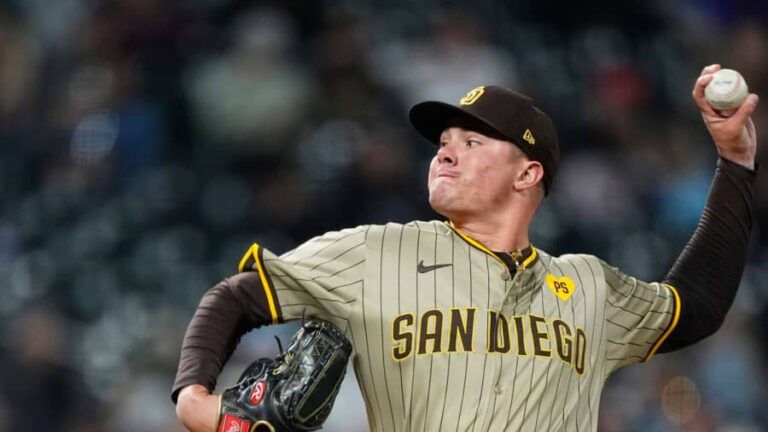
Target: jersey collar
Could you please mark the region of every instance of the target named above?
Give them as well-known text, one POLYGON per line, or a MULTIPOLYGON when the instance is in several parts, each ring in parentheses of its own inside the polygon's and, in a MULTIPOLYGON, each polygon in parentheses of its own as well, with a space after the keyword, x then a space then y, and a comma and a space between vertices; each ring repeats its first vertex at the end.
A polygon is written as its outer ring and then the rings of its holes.
MULTIPOLYGON (((446 221, 445 224, 460 237, 472 246, 492 256, 507 268, 506 262, 499 255, 499 253, 492 251, 478 241, 474 239, 456 227, 454 225, 451 221, 446 221)), ((520 251, 521 255, 518 259, 523 261, 519 263, 518 269, 526 269, 532 267, 537 261, 539 255, 535 247, 532 244, 520 251)))

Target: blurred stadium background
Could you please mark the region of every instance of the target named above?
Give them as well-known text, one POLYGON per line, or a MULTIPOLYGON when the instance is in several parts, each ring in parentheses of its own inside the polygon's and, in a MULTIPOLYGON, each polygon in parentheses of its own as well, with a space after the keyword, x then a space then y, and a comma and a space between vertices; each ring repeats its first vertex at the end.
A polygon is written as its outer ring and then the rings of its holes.
MULTIPOLYGON (((706 0, 545 3, 475 0, 471 7, 444 1, 321 0, 247 1, 201 0, 0 0, 0 431, 181 431, 169 395, 184 329, 203 291, 234 271, 240 256, 254 240, 282 253, 321 232, 362 224, 438 217, 426 206, 426 169, 432 150, 410 130, 405 116, 410 103, 425 98, 454 101, 479 83, 501 83, 532 95, 558 123, 563 151, 561 174, 533 229, 534 244, 553 253, 591 252, 641 278, 660 279, 696 225, 717 157, 689 94, 700 68, 716 61, 743 72, 752 90, 768 98, 768 6, 764 1, 706 0)), ((720 333, 697 346, 618 373, 609 380, 601 405, 600 431, 768 431, 765 406, 768 344, 768 175, 762 174, 756 186, 758 223, 738 299, 720 333)), ((219 382, 227 386, 251 359, 277 352, 273 334, 287 339, 295 327, 287 325, 259 330, 246 337, 219 382)), ((326 431, 368 431, 354 377, 349 376, 326 431)), ((764 101, 756 116, 763 167, 768 166, 768 112, 764 101)))

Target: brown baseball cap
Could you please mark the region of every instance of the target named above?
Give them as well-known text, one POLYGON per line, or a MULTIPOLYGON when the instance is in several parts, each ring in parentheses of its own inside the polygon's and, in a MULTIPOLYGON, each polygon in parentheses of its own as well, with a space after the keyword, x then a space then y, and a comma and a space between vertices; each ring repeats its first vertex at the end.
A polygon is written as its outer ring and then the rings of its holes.
POLYGON ((435 145, 439 144, 440 136, 445 129, 460 122, 477 127, 478 132, 515 143, 531 160, 539 161, 544 169, 543 181, 545 188, 545 194, 549 194, 559 163, 559 148, 556 130, 553 122, 546 114, 534 105, 532 99, 524 95, 499 86, 489 85, 476 87, 467 93, 456 105, 435 101, 420 102, 411 108, 409 114, 410 122, 419 133, 435 145))

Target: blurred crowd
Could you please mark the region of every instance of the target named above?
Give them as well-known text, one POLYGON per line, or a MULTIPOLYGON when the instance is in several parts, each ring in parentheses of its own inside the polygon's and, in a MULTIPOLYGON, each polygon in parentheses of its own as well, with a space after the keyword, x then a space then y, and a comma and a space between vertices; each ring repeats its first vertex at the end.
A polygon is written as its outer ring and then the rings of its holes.
MULTIPOLYGON (((235 271, 240 257, 254 240, 280 254, 325 231, 362 224, 439 218, 427 205, 426 172, 433 150, 409 129, 406 114, 411 103, 428 98, 454 102, 477 84, 499 83, 530 95, 557 123, 563 153, 560 174, 533 227, 532 242, 549 253, 590 252, 645 280, 660 280, 694 229, 708 191, 717 155, 689 94, 702 66, 717 62, 742 72, 753 91, 768 99, 768 6, 762 1, 715 0, 596 2, 553 7, 540 2, 475 1, 471 7, 442 1, 319 0, 249 1, 199 0, 0 0, 0 377, 0 431, 181 431, 169 397, 183 332, 204 290, 235 271)), ((756 185, 756 227, 746 270, 736 302, 721 332, 701 344, 622 371, 608 381, 601 404, 600 431, 768 431, 768 415, 762 405, 768 393, 768 176, 763 172, 756 185)), ((255 331, 243 340, 219 383, 229 385, 251 359, 278 351, 272 335, 288 338, 295 328, 290 324, 255 331)), ((349 375, 326 430, 364 432, 368 430, 354 375, 349 375)), ((768 109, 762 105, 755 114, 762 167, 768 166, 768 109)))

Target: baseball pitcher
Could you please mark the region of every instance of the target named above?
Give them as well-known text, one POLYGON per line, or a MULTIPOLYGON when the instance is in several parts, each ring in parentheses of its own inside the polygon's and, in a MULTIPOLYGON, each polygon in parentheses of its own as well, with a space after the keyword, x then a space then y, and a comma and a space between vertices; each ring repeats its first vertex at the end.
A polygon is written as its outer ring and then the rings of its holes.
POLYGON ((524 95, 496 86, 475 87, 457 105, 426 101, 411 108, 410 121, 418 132, 437 146, 428 176, 430 205, 447 221, 416 221, 406 224, 369 225, 323 234, 283 255, 274 255, 265 245, 253 244, 239 263, 239 273, 214 286, 204 296, 186 332, 173 394, 179 416, 190 430, 220 431, 218 397, 210 394, 221 369, 241 335, 255 327, 308 317, 327 321, 340 329, 352 344, 353 365, 365 402, 371 431, 596 431, 601 390, 608 376, 622 366, 649 361, 655 354, 680 349, 704 338, 718 330, 734 298, 742 274, 752 222, 752 186, 755 176, 756 134, 751 117, 759 98, 751 93, 733 115, 726 117, 706 103, 703 89, 720 65, 706 66, 693 87, 693 96, 720 155, 706 206, 694 234, 664 279, 655 283, 638 280, 594 256, 581 254, 553 256, 531 244, 528 229, 538 207, 552 189, 559 161, 558 141, 553 122, 524 95))

